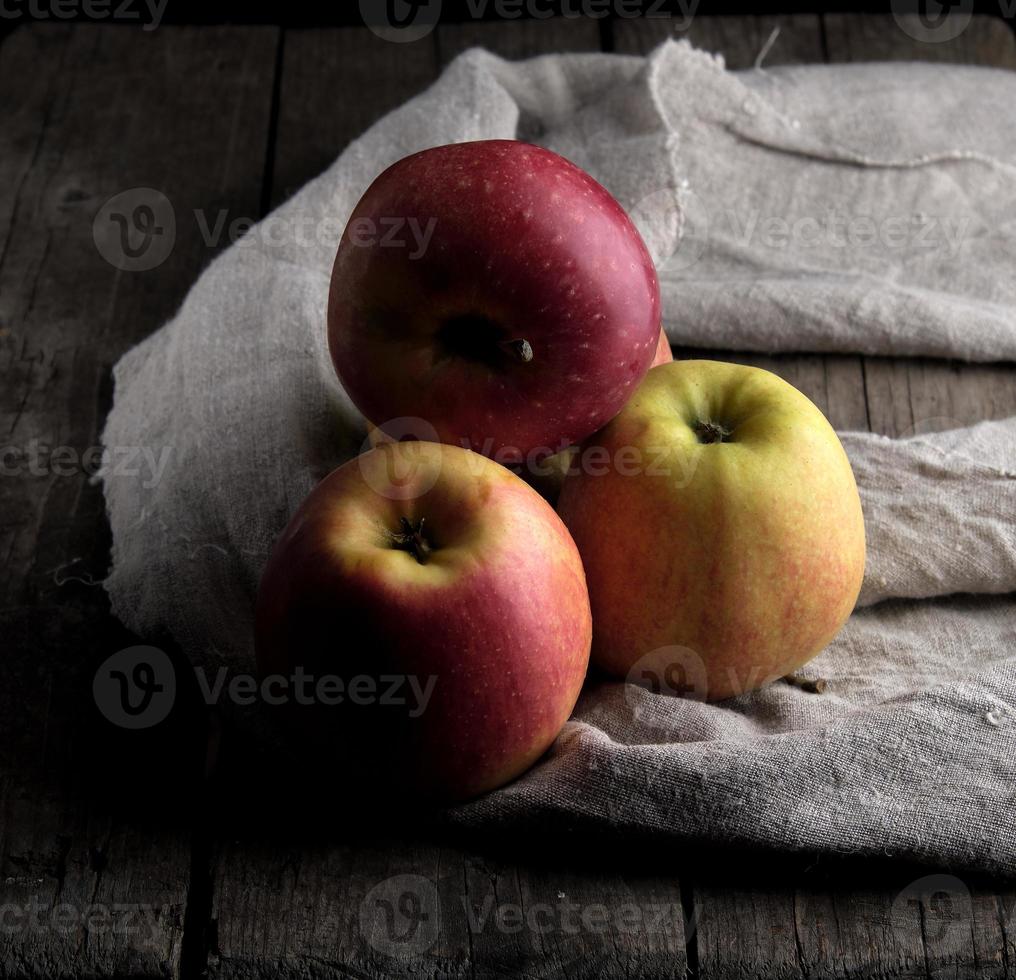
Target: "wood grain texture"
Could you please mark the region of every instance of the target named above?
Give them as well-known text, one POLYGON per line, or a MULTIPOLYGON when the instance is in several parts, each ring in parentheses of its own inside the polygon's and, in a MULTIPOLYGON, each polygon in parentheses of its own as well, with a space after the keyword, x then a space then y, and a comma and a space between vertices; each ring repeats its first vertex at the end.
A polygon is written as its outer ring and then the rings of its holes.
POLYGON ((132 821, 109 812, 107 807, 89 808, 86 787, 79 785, 73 793, 50 792, 7 778, 0 789, 3 876, 0 880, 0 906, 5 912, 0 938, 0 973, 5 977, 111 976, 168 977, 180 976, 190 863, 189 835, 149 824, 141 817, 132 821))
POLYGON ((882 866, 867 874, 856 866, 838 864, 805 866, 791 858, 782 869, 770 869, 781 881, 775 888, 760 875, 748 876, 722 872, 697 887, 699 977, 738 980, 757 977, 846 978, 914 977, 989 978, 1010 977, 1014 892, 1007 888, 949 874, 882 866))
POLYGON ((584 18, 568 19, 554 18, 548 19, 499 21, 479 21, 440 25, 436 34, 440 62, 444 66, 468 48, 479 46, 507 59, 519 59, 552 52, 600 51, 600 30, 597 21, 584 18))
POLYGON ((820 21, 818 15, 747 15, 743 16, 696 16, 688 20, 681 18, 643 18, 616 21, 613 26, 614 48, 620 54, 647 54, 668 38, 685 39, 698 48, 722 55, 726 66, 733 71, 753 67, 766 45, 770 45, 763 62, 764 66, 823 61, 823 55, 820 21))
POLYGON ((305 846, 274 845, 264 838, 228 843, 216 864, 214 917, 216 924, 209 976, 227 978, 334 976, 392 977, 410 975, 429 978, 522 976, 546 978, 645 977, 682 976, 685 969, 684 915, 677 883, 610 867, 587 869, 570 862, 484 855, 455 845, 394 838, 305 846))
POLYGON ((925 33, 916 15, 902 14, 897 18, 881 14, 850 14, 837 13, 822 15, 829 62, 869 61, 922 61, 975 64, 1016 69, 1016 40, 1009 25, 998 17, 979 14, 968 17, 961 13, 950 13, 939 32, 925 33))
POLYGON ((278 86, 277 127, 273 146, 270 200, 274 207, 330 165, 351 141, 363 133, 380 116, 402 104, 433 81, 437 74, 437 52, 435 34, 408 44, 382 40, 366 28, 287 29, 283 35, 278 86))
POLYGON ((267 129, 274 30, 141 31, 30 24, 7 35, 0 50, 0 88, 5 94, 0 139, 0 413, 5 471, 0 483, 3 560, 0 570, 0 634, 3 638, 4 674, 0 690, 2 806, 0 810, 0 905, 8 910, 0 937, 3 976, 177 976, 182 970, 184 923, 191 871, 190 829, 181 805, 204 759, 202 719, 185 709, 184 695, 158 733, 125 733, 100 717, 91 698, 91 673, 108 654, 137 641, 112 619, 100 583, 110 559, 102 493, 90 480, 99 432, 111 399, 110 367, 120 355, 168 317, 214 250, 205 244, 192 210, 257 212, 267 129), (104 260, 93 241, 93 219, 109 197, 141 186, 167 195, 177 216, 175 246, 157 270, 129 273, 104 260))

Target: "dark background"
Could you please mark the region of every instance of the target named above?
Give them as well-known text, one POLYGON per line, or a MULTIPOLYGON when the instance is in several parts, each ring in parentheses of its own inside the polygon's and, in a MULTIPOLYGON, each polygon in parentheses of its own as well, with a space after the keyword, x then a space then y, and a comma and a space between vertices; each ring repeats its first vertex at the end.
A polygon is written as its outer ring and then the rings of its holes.
MULTIPOLYGON (((290 0, 168 0, 162 24, 275 24, 288 27, 355 26, 364 24, 358 0, 290 0)), ((1011 22, 1016 6, 993 0, 929 0, 918 0, 862 0, 858 2, 782 0, 778 3, 749 3, 744 0, 702 0, 692 6, 693 0, 641 0, 640 10, 666 10, 676 16, 689 9, 697 16, 730 15, 786 15, 798 13, 862 13, 885 14, 891 10, 936 15, 939 10, 971 10, 975 13, 1006 18, 1011 22)), ((453 23, 479 19, 496 21, 495 0, 443 0, 440 21, 453 23), (482 9, 482 15, 477 17, 475 11, 482 9)), ((540 0, 536 5, 541 11, 569 16, 575 11, 595 7, 598 0, 540 0)), ((0 31, 7 31, 27 17, 16 18, 0 17, 0 31)), ((29 0, 6 0, 0 9, 22 10, 29 0)), ((607 31, 619 15, 611 13, 598 19, 607 31)), ((70 17, 54 16, 49 19, 69 22, 87 19, 78 12, 70 17)), ((144 9, 139 0, 129 0, 131 9, 144 9)), ((54 0, 34 0, 47 10, 54 0)), ((529 19, 523 2, 518 19, 529 19)), ((114 8, 126 0, 108 0, 114 8)), ((599 0, 605 6, 612 6, 605 0, 599 0)))

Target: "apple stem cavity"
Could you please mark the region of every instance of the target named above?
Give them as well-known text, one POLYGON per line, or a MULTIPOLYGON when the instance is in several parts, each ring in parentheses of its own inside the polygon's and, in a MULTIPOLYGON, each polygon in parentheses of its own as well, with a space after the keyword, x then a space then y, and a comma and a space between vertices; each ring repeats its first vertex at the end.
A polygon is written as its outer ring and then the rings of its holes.
POLYGON ((530 363, 533 359, 533 351, 529 342, 525 339, 520 339, 516 340, 508 340, 500 342, 499 346, 521 363, 530 363))
POLYGON ((808 679, 796 674, 787 674, 782 679, 784 682, 805 692, 819 694, 823 693, 826 690, 827 682, 824 678, 808 679))
POLYGON ((400 520, 401 531, 391 535, 393 546, 398 549, 406 551, 412 555, 420 565, 426 565, 433 548, 423 535, 424 517, 415 525, 404 515, 400 520))
POLYGON ((707 444, 729 441, 733 431, 718 423, 709 421, 697 420, 692 427, 700 443, 707 444))
POLYGON ((495 370, 502 370, 507 363, 518 364, 530 363, 534 358, 533 348, 528 339, 510 336, 512 331, 489 317, 480 314, 466 313, 445 318, 436 335, 438 343, 445 356, 456 357, 483 364, 495 370))

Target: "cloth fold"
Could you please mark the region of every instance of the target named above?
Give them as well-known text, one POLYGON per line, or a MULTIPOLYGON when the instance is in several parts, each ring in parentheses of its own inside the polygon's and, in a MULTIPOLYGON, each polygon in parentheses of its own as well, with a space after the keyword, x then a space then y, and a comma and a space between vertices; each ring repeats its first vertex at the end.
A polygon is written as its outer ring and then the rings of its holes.
POLYGON ((1016 592, 1016 417, 959 429, 896 440, 866 433, 840 434, 861 491, 868 543, 865 577, 859 603, 866 606, 891 597, 925 598, 964 592, 994 594, 1016 592))
MULTIPOLYGON (((646 59, 604 55, 550 56, 513 64, 476 49, 459 57, 430 89, 377 123, 320 176, 210 264, 173 320, 124 357, 115 368, 115 401, 104 435, 105 448, 145 447, 160 469, 108 467, 101 473, 113 535, 113 565, 106 583, 116 615, 141 636, 167 630, 197 665, 252 671, 252 609, 259 575, 276 536, 314 483, 363 447, 366 429, 332 372, 323 334, 330 267, 346 217, 375 174, 400 157, 428 146, 477 138, 526 137, 563 153, 603 182, 634 215, 660 268, 667 331, 673 343, 745 349, 921 354, 990 360, 1016 358, 1016 181, 1016 127, 997 126, 1016 103, 1016 76, 1004 72, 914 64, 795 68, 734 74, 686 44, 668 43, 646 59)), ((996 871, 1010 869, 1016 846, 1016 599, 1016 463, 1016 418, 896 441, 865 433, 841 434, 859 481, 869 538, 869 559, 860 606, 836 641, 806 669, 830 682, 820 697, 780 684, 721 704, 705 705, 618 683, 591 683, 549 757, 514 784, 448 814, 470 826, 523 827, 543 820, 771 847, 893 854, 996 871)))

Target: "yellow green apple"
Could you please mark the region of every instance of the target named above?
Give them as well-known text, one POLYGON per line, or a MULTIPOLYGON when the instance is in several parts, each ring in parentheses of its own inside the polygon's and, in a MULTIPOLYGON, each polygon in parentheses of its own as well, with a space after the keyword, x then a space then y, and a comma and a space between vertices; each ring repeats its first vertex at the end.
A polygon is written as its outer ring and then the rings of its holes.
POLYGON ((382 784, 444 801, 469 798, 511 780, 532 765, 553 742, 576 702, 588 665, 592 620, 581 560, 572 539, 552 507, 518 477, 489 459, 462 448, 425 442, 384 443, 340 467, 321 482, 297 510, 277 542, 261 579, 257 607, 256 653, 262 678, 277 678, 282 690, 298 674, 313 693, 290 707, 305 748, 330 758, 337 779, 373 777, 382 784), (321 678, 328 678, 328 698, 322 696, 321 678))
POLYGON ((642 670, 656 677, 677 665, 696 695, 714 701, 752 690, 795 670, 822 650, 838 632, 855 604, 864 570, 865 538, 861 506, 850 464, 834 431, 819 409, 797 389, 770 372, 737 364, 688 359, 652 368, 622 412, 582 445, 582 462, 565 480, 557 509, 578 545, 586 570, 594 621, 593 661, 611 674, 640 682, 642 670))

